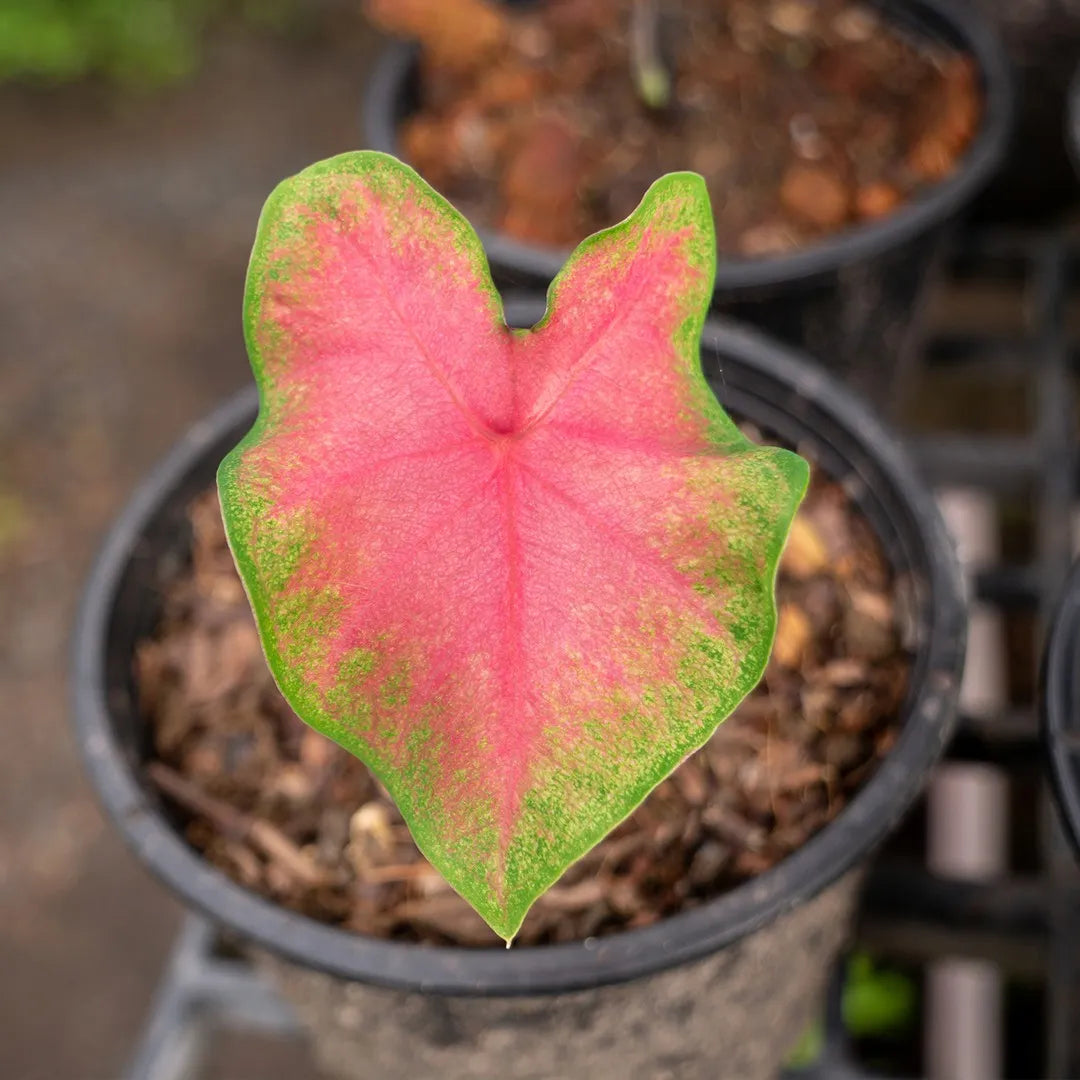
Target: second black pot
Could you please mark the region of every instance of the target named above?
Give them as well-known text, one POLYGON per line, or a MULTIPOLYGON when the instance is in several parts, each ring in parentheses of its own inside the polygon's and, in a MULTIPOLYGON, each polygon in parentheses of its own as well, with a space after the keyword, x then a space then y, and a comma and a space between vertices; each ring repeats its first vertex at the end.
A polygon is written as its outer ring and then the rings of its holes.
POLYGON ((1074 567, 1064 589, 1046 645, 1041 676, 1041 706, 1044 743, 1061 813, 1077 852, 1080 856, 1080 561, 1074 567))
POLYGON ((1068 89, 1064 123, 1065 144, 1074 172, 1072 179, 1073 200, 1075 200, 1076 177, 1075 173, 1080 172, 1080 66, 1074 70, 1068 89))
MULTIPOLYGON (((917 311, 929 271, 952 223, 964 212, 998 169, 1008 141, 1013 110, 1013 91, 1009 64, 997 35, 986 20, 967 7, 954 6, 947 0, 876 0, 886 17, 905 31, 950 46, 975 59, 984 101, 981 127, 956 172, 883 220, 852 228, 829 239, 782 257, 725 259, 717 270, 713 310, 746 321, 805 351, 872 400, 886 415, 893 410, 919 345, 917 311)), ((400 43, 388 47, 374 69, 364 96, 362 121, 366 146, 401 156, 397 130, 420 102, 418 48, 400 43)), ((483 227, 477 227, 497 284, 504 288, 546 286, 564 263, 570 252, 528 244, 483 227)))

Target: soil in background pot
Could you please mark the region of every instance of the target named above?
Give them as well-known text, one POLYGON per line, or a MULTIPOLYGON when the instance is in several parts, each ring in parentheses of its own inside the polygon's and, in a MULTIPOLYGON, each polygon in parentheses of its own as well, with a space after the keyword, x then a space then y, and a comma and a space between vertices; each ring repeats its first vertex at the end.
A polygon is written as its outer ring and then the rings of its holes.
POLYGON ((663 108, 649 108, 635 87, 632 18, 635 0, 551 0, 513 8, 485 0, 437 0, 438 18, 431 15, 434 0, 369 0, 368 9, 382 26, 422 41, 421 107, 405 124, 400 137, 404 156, 472 220, 534 245, 564 247, 629 215, 652 179, 669 170, 692 169, 704 175, 712 195, 719 251, 731 257, 784 254, 861 222, 881 219, 954 171, 978 128, 982 109, 975 66, 967 56, 906 34, 864 5, 845 0, 636 0, 656 13, 658 52, 671 80, 670 102, 663 108))
MULTIPOLYGON (((514 944, 527 945, 571 941, 645 925, 701 904, 776 864, 834 818, 893 745, 910 672, 903 605, 875 536, 841 487, 816 474, 792 532, 778 576, 778 637, 765 678, 713 738, 536 903, 514 944)), ((311 917, 369 935, 441 944, 492 946, 500 940, 420 855, 392 802, 362 763, 301 722, 279 694, 263 659, 250 610, 226 544, 215 491, 209 490, 191 506, 191 564, 175 581, 164 583, 164 609, 158 632, 137 649, 135 677, 157 757, 147 767, 151 779, 179 811, 188 841, 237 883, 311 917)))

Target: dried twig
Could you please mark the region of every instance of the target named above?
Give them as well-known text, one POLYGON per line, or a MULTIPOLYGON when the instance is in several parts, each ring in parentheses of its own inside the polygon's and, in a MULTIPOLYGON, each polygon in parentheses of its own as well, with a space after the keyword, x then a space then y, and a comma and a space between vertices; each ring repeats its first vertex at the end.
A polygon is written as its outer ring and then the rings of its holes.
POLYGON ((537 905, 563 911, 576 911, 583 910, 604 899, 608 890, 607 882, 600 878, 590 878, 571 886, 553 886, 537 899, 537 905))
POLYGON ((363 881, 368 884, 381 884, 416 881, 431 878, 441 878, 440 873, 424 860, 413 863, 391 864, 379 866, 372 866, 365 869, 362 876, 363 881))
POLYGON ((190 812, 208 820, 226 837, 249 844, 278 865, 293 878, 310 887, 328 884, 334 880, 334 875, 319 866, 279 829, 267 821, 244 813, 205 792, 164 763, 155 761, 148 764, 145 769, 150 778, 163 792, 190 812))

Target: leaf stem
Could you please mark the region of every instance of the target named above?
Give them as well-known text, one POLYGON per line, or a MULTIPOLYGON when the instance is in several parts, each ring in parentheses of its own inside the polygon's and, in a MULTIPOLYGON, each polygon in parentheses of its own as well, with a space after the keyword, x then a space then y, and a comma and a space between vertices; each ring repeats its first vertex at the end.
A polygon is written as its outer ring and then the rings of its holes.
POLYGON ((659 5, 656 0, 634 0, 631 12, 630 37, 630 58, 635 87, 640 98, 647 107, 656 110, 664 109, 669 105, 672 93, 672 83, 671 76, 661 57, 659 5))

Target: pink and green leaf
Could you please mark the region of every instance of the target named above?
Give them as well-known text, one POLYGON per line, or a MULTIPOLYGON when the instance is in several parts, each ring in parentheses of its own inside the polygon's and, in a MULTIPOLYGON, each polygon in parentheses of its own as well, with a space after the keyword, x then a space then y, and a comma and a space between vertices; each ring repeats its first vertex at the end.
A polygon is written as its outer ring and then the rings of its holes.
POLYGON ((682 172, 657 180, 628 220, 583 241, 551 287, 546 317, 531 330, 508 330, 479 241, 466 221, 410 169, 385 154, 357 151, 316 164, 278 186, 263 210, 248 275, 244 328, 262 403, 255 427, 221 464, 219 485, 229 541, 251 600, 270 667, 297 715, 365 761, 391 792, 423 853, 504 939, 512 939, 532 902, 708 737, 763 674, 775 630, 774 586, 777 561, 809 474, 801 457, 747 441, 714 399, 702 375, 698 343, 713 284, 715 248, 708 198, 701 178, 682 172))

